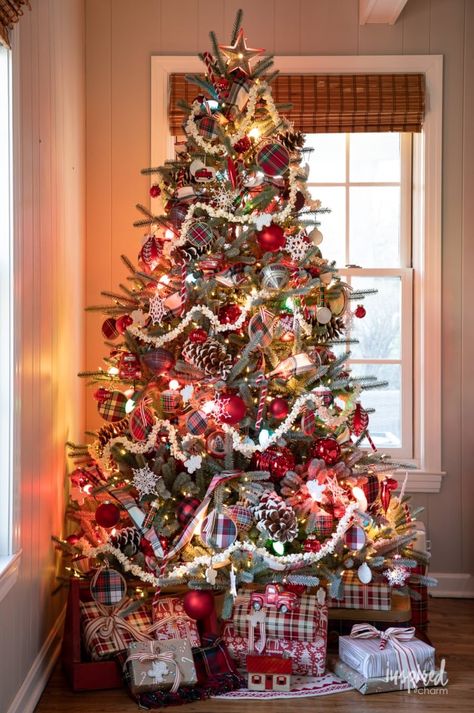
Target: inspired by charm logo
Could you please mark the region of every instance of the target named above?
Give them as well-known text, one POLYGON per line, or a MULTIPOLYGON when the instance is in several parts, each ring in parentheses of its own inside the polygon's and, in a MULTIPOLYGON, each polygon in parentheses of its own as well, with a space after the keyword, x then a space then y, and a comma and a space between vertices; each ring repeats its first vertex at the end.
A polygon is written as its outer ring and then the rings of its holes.
POLYGON ((425 695, 440 694, 447 694, 448 690, 447 686, 448 682, 448 678, 446 670, 446 660, 443 658, 438 669, 433 669, 426 671, 422 671, 418 664, 415 669, 393 671, 388 665, 386 672, 385 681, 395 683, 402 690, 406 690, 410 693, 412 692, 425 695))

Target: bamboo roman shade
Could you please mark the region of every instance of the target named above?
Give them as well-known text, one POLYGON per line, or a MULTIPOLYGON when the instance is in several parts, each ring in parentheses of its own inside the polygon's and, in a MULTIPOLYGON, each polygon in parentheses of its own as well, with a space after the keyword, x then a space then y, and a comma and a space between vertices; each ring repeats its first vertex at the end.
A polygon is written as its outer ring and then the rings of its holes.
POLYGON ((29 0, 0 0, 0 43, 10 48, 9 31, 23 14, 23 7, 25 6, 31 9, 30 6, 29 0))
MULTIPOLYGON (((283 112, 294 124, 296 128, 305 133, 367 132, 395 131, 400 132, 420 132, 423 124, 425 101, 425 79, 423 74, 374 74, 332 75, 279 75, 272 84, 273 96, 276 103, 291 104, 292 108, 283 112)), ((174 135, 182 133, 183 113, 176 105, 181 98, 190 104, 203 90, 185 81, 185 74, 171 74, 170 81, 169 123, 171 131, 174 135)))

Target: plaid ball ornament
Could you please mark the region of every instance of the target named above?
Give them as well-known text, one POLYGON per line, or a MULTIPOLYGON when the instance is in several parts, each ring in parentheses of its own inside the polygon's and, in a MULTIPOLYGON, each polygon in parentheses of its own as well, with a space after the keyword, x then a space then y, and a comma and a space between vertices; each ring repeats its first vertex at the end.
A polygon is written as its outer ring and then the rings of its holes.
POLYGON ((167 373, 175 364, 175 357, 171 352, 163 348, 158 348, 145 353, 141 358, 142 362, 154 375, 162 375, 167 373))
POLYGON ((102 334, 105 339, 112 340, 116 339, 119 335, 119 332, 116 326, 116 320, 112 318, 107 318, 104 322, 102 326, 102 334))
POLYGON ((186 497, 178 503, 176 510, 176 516, 179 523, 184 526, 192 519, 196 510, 202 502, 198 498, 192 497, 186 497))
POLYGON ((250 509, 241 503, 237 503, 227 508, 228 512, 237 525, 237 530, 240 532, 248 532, 251 528, 254 522, 254 518, 250 509))
POLYGON ((234 543, 237 538, 237 525, 227 512, 218 512, 214 509, 204 520, 201 529, 201 537, 206 545, 215 549, 224 549, 234 543))
POLYGON ((125 407, 128 398, 120 391, 112 391, 108 397, 103 399, 98 402, 98 410, 103 419, 110 422, 116 422, 121 420, 126 416, 125 407))
POLYGON ((345 532, 344 542, 347 547, 351 550, 358 550, 362 549, 365 545, 366 541, 366 537, 365 532, 361 526, 357 525, 353 525, 345 532))
POLYGON ((320 512, 315 515, 314 520, 313 533, 319 538, 326 537, 330 535, 332 531, 334 524, 334 519, 331 514, 321 510, 320 512))
POLYGON ((180 393, 174 390, 167 390, 162 392, 160 396, 160 401, 161 407, 164 413, 169 414, 176 414, 179 410, 182 404, 182 398, 180 393))
POLYGON ((133 437, 137 441, 145 441, 147 438, 154 424, 154 418, 153 413, 147 406, 142 408, 135 408, 133 412, 130 414, 129 421, 129 430, 133 437))
POLYGON ((123 576, 117 570, 105 567, 97 570, 91 582, 90 587, 91 596, 96 602, 105 606, 115 606, 123 600, 127 591, 127 585, 123 576))
POLYGON ((200 136, 209 141, 211 141, 218 136, 218 123, 213 117, 209 116, 204 116, 196 122, 198 132, 200 136))
POLYGON ((268 176, 281 176, 286 172, 289 166, 289 162, 290 158, 287 149, 279 143, 269 143, 260 149, 257 155, 257 163, 263 172, 268 176))
POLYGON ((212 230, 209 225, 201 221, 197 221, 188 229, 186 236, 187 241, 196 248, 204 248, 208 246, 212 240, 213 235, 212 230))
POLYGON ((199 410, 192 413, 188 416, 186 424, 188 432, 193 435, 198 436, 204 434, 207 429, 208 425, 208 416, 203 410, 199 410))

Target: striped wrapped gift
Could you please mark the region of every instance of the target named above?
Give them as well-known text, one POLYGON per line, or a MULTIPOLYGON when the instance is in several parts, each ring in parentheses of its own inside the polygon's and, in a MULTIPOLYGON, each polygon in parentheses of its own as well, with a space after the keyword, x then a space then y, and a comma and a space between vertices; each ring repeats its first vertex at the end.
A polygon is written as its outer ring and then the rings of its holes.
POLYGON ((391 590, 385 580, 375 578, 370 584, 361 584, 356 572, 345 572, 343 578, 343 599, 337 599, 329 597, 327 603, 329 608, 360 609, 387 611, 391 610, 391 590))
MULTIPOLYGON (((293 641, 311 641, 317 636, 327 637, 328 620, 327 607, 318 603, 315 595, 302 595, 299 599, 299 605, 295 610, 285 613, 279 612, 274 608, 266 607, 264 611, 265 617, 264 621, 265 637, 272 639, 283 639, 293 641)), ((248 637, 253 624, 252 617, 253 611, 250 604, 250 592, 240 592, 236 600, 232 618, 233 626, 237 634, 248 637)), ((255 638, 259 638, 259 633, 255 632, 255 638)))

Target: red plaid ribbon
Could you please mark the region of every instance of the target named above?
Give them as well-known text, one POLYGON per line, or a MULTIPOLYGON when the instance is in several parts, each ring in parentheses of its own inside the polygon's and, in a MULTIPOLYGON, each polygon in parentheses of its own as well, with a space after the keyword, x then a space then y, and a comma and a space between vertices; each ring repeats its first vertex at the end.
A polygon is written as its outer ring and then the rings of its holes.
POLYGON ((274 143, 269 143, 263 147, 258 153, 257 158, 257 162, 259 166, 266 175, 273 176, 278 176, 283 174, 288 169, 289 163, 289 154, 285 147, 280 144, 274 143))
POLYGON ((258 334, 262 335, 258 346, 262 347, 269 346, 273 338, 273 328, 275 317, 270 311, 262 307, 257 314, 254 315, 250 320, 248 326, 248 333, 251 340, 258 334))

